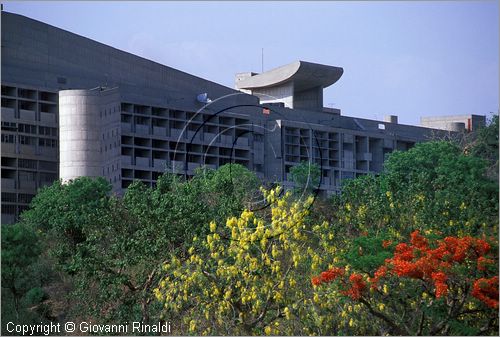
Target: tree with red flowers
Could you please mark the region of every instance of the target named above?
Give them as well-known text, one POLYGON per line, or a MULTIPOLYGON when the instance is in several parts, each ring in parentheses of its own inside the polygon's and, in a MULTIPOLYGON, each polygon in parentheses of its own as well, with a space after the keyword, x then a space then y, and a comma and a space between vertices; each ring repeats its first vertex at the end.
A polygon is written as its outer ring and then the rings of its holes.
MULTIPOLYGON (((427 335, 443 335, 498 334, 499 281, 498 276, 498 247, 493 247, 495 240, 468 236, 460 237, 449 236, 442 239, 430 239, 415 231, 411 234, 409 243, 402 242, 396 245, 389 241, 381 241, 380 250, 393 252, 372 272, 368 272, 358 265, 356 270, 350 265, 332 268, 312 278, 312 284, 321 296, 328 296, 328 292, 340 293, 348 300, 361 305, 362 309, 352 313, 349 318, 352 326, 357 326, 358 330, 374 334, 427 335)), ((360 260, 366 259, 363 252, 359 250, 360 260)))

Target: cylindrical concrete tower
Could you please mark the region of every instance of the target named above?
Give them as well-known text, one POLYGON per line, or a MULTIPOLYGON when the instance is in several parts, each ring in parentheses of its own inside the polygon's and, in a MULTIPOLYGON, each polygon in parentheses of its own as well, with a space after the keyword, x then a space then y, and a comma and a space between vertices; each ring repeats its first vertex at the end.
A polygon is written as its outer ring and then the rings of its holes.
POLYGON ((59 92, 59 125, 60 129, 59 133, 60 145, 60 177, 64 182, 81 176, 97 177, 103 175, 102 168, 101 137, 100 98, 98 90, 64 90, 59 92))

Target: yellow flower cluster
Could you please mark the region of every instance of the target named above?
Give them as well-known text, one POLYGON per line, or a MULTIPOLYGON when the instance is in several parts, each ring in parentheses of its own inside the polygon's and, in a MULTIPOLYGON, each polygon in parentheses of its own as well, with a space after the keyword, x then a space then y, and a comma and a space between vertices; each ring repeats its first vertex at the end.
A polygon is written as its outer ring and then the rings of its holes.
POLYGON ((216 331, 223 332, 230 327, 230 331, 245 334, 288 334, 283 325, 278 324, 280 320, 290 320, 301 308, 298 303, 306 302, 306 291, 311 291, 310 280, 311 275, 325 268, 325 258, 320 255, 321 250, 309 247, 312 241, 333 252, 331 242, 333 235, 326 230, 329 226, 326 222, 312 229, 306 227, 305 220, 313 201, 312 197, 301 203, 292 201, 289 191, 280 197, 281 189, 277 188, 269 191, 262 190, 270 206, 269 212, 258 215, 249 210, 243 211, 240 216, 227 219, 225 226, 218 226, 214 221, 209 224, 210 232, 204 240, 194 239, 193 246, 187 252, 187 256, 181 261, 175 257, 168 263, 163 266, 165 276, 154 291, 157 299, 163 303, 166 314, 184 314, 189 332, 203 333, 208 325, 217 325, 216 331), (324 238, 324 242, 317 237, 324 238))

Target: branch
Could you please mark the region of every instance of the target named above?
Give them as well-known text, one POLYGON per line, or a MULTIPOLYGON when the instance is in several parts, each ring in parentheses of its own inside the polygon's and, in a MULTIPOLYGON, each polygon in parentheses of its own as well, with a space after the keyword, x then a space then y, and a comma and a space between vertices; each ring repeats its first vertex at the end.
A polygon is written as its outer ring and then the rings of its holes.
POLYGON ((370 303, 365 300, 364 298, 360 298, 360 302, 364 304, 372 315, 381 319, 389 325, 393 330, 395 334, 400 335, 412 335, 407 331, 402 330, 399 326, 388 317, 382 313, 374 310, 370 304, 370 303))

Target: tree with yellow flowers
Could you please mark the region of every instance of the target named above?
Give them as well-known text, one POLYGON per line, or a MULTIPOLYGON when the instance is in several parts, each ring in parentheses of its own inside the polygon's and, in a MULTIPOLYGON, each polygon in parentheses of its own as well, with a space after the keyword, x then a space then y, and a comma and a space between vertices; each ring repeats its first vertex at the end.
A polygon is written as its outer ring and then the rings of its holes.
POLYGON ((328 223, 311 227, 306 220, 313 197, 303 202, 293 202, 289 192, 279 198, 280 188, 269 191, 262 190, 270 206, 267 212, 259 214, 246 210, 238 217, 229 218, 223 226, 210 222, 210 233, 204 238, 194 238, 193 245, 184 258, 173 257, 164 267, 165 276, 155 291, 157 299, 163 303, 165 316, 170 318, 178 316, 184 318, 180 333, 209 334, 242 334, 246 335, 261 334, 295 334, 324 333, 321 323, 327 323, 319 309, 318 297, 313 295, 310 276, 328 266, 325 262, 334 252, 333 235, 325 235, 328 223))

